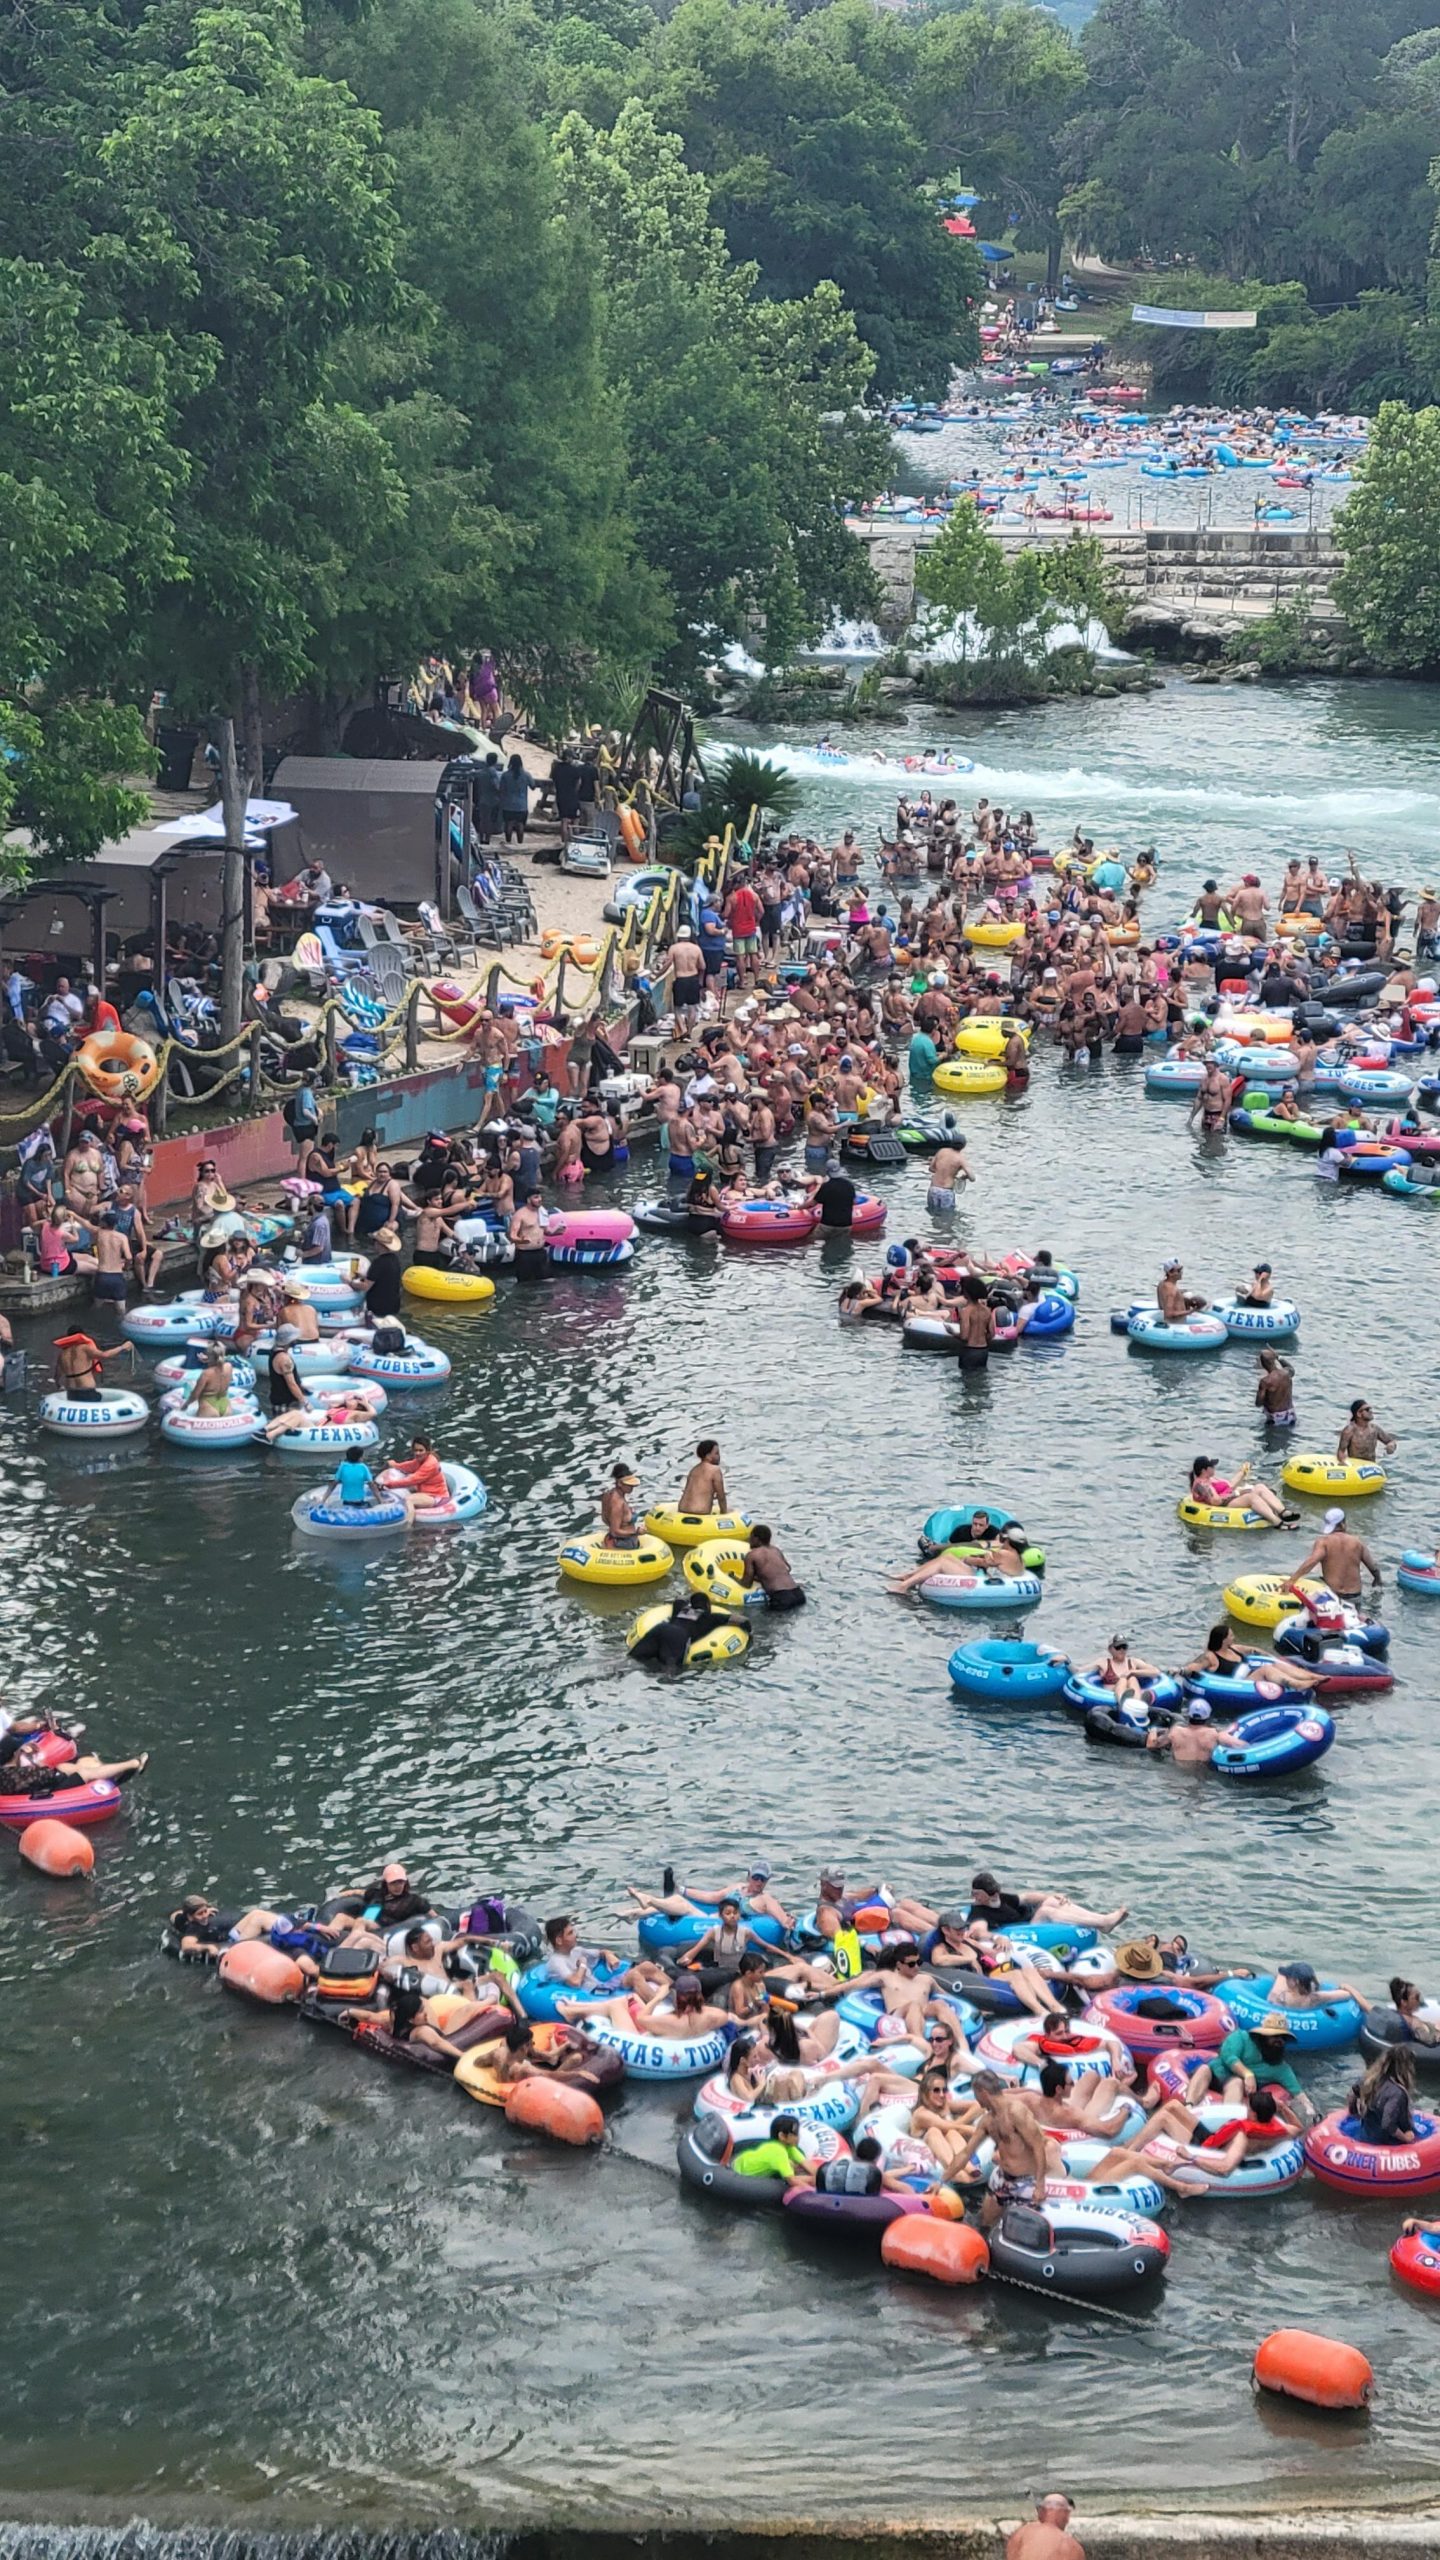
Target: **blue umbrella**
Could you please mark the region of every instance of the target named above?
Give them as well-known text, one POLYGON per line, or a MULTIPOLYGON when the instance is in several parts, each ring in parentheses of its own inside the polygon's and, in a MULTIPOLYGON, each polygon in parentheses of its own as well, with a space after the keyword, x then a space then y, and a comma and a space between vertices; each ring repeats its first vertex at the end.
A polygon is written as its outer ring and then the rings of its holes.
POLYGON ((1009 262, 1015 254, 1012 249, 990 243, 982 243, 980 249, 983 260, 990 263, 1002 263, 1009 262))

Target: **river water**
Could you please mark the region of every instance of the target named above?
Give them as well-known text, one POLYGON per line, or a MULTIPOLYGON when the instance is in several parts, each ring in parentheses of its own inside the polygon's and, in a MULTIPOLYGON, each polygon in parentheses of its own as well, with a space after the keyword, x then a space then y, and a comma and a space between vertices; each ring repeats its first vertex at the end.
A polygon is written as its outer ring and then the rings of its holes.
MULTIPOLYGON (((1083 1274, 1082 1320, 1068 1343, 996 1362, 981 1382, 834 1323, 835 1288, 865 1251, 843 1243, 749 1260, 651 1239, 625 1275, 571 1275, 479 1316, 426 1321, 456 1358, 454 1387, 420 1407, 492 1488, 482 1523, 358 1562, 292 1533, 296 1466, 127 1445, 89 1460, 40 1437, 14 1397, 0 1412, 7 1691, 83 1715, 97 1744, 155 1753, 126 1818, 100 1837, 94 1886, 53 1888, 0 1861, 8 2178, 9 2384, 0 2491, 66 2517, 99 2499, 165 2513, 402 2521, 905 2515, 1010 2503, 1051 2477, 1091 2504, 1419 2499, 1435 2477, 1434 2315, 1386 2271, 1397 2215, 1302 2188, 1271 2203, 1182 2208, 1165 2298, 1135 2326, 993 2288, 951 2297, 680 2192, 672 2171, 679 2094, 632 2089, 595 2157, 541 2148, 438 2084, 364 2062, 335 2034, 252 2012, 155 1952, 160 1916, 185 1887, 296 1899, 399 1853, 437 1887, 495 1886, 613 1933, 623 1880, 724 1876, 762 1852, 798 1902, 825 1858, 945 1900, 984 1862, 1018 1882, 1062 1881, 1236 1959, 1300 1954, 1374 1987, 1399 1966, 1437 1990, 1432 1655, 1440 1619, 1391 1591, 1396 1693, 1339 1709, 1340 1742, 1316 1771, 1262 1792, 1087 1746, 1063 1715, 958 1705, 945 1678, 955 1619, 880 1596, 935 1503, 973 1491, 1009 1498, 1052 1558, 1033 1633, 1083 1654, 1120 1627, 1161 1663, 1194 1648, 1232 1571, 1298 1559, 1298 1541, 1189 1538, 1173 1514, 1192 1453, 1258 1457, 1249 1355, 1149 1362, 1109 1333, 1105 1313, 1174 1251, 1217 1292, 1264 1253, 1305 1311, 1297 1368, 1302 1444, 1325 1446, 1362 1389, 1403 1438, 1390 1489, 1366 1520, 1385 1560, 1436 1534, 1432 1227, 1402 1201, 1316 1184, 1304 1161, 1233 1141, 1206 1156, 1127 1061, 1067 1074, 1046 1054, 1024 1099, 976 1104, 964 1236, 998 1247, 1047 1243, 1083 1274), (626 1661, 627 1604, 560 1584, 552 1560, 618 1455, 633 1459, 652 1498, 672 1497, 695 1437, 718 1431, 735 1495, 776 1526, 813 1599, 798 1620, 760 1625, 745 1663, 667 1684, 626 1661), (1331 2328, 1372 2355, 1380 2388, 1370 2425, 1326 2424, 1250 2396, 1253 2344, 1284 2322, 1331 2328)), ((1317 847, 1419 884, 1440 830, 1433 696, 1398 688, 1189 691, 947 725, 989 793, 1163 857, 1149 917, 1178 915, 1198 878, 1317 847)), ((885 784, 819 768, 806 807, 818 824, 879 817, 885 784)), ((923 1166, 885 1175, 894 1233, 923 1227, 923 1166)), ((1312 2073, 1318 2095, 1344 2090, 1345 2058, 1312 2073)))

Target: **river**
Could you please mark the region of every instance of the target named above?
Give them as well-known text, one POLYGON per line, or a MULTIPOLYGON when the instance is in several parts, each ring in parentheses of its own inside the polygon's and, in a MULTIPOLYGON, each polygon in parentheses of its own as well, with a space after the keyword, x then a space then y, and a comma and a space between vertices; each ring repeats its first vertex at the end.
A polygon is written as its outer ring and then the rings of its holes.
MULTIPOLYGON (((843 1243, 749 1259, 648 1239, 627 1274, 572 1276, 423 1328, 455 1355, 453 1388, 418 1406, 492 1489, 482 1523, 359 1561, 298 1539, 287 1508, 304 1471, 252 1452, 210 1459, 133 1442, 89 1459, 41 1437, 15 1397, 0 1407, 7 1692, 83 1715, 95 1744, 155 1754, 85 1888, 49 1887, 0 1859, 0 1952, 7 2068, 9 2379, 0 2479, 14 2506, 419 2523, 921 2514, 1015 2503, 1049 2474, 1090 2505, 1418 2500, 1436 2481, 1433 2314, 1386 2270, 1398 2214, 1303 2187, 1275 2201, 1180 2210, 1167 2292, 1135 2326, 993 2288, 954 2297, 681 2193, 672 2174, 677 2095, 630 2090, 598 2156, 541 2148, 440 2085, 366 2063, 336 2035, 250 2011, 155 1951, 160 1917, 183 1889, 300 1898, 398 1852, 437 1887, 495 1886, 614 1934, 625 1879, 722 1875, 762 1852, 801 1901, 823 1858, 947 1900, 981 1863, 1018 1882, 1062 1881, 1235 1958, 1299 1954, 1374 1987, 1398 1967, 1440 1990, 1434 1883, 1433 1614, 1390 1590, 1397 1691, 1340 1708, 1337 1748, 1298 1781, 1251 1791, 1087 1745, 1063 1715, 959 1705, 945 1678, 954 1618, 880 1596, 932 1505, 971 1490, 1008 1497, 1052 1559, 1033 1633, 1083 1655, 1120 1627, 1162 1663, 1195 1647, 1232 1572, 1297 1558, 1297 1541, 1191 1538, 1173 1511, 1193 1452, 1259 1456, 1246 1351, 1192 1363, 1148 1360, 1109 1334, 1106 1310, 1175 1252, 1217 1293, 1264 1253, 1305 1311, 1297 1363, 1302 1445, 1325 1446, 1362 1389, 1403 1438, 1390 1489, 1365 1520, 1385 1560, 1437 1535, 1431 1224, 1403 1201, 1315 1183, 1305 1159, 1236 1141, 1202 1154, 1177 1108, 1142 1098, 1138 1061, 1066 1073, 1045 1053, 1024 1099, 976 1103, 964 1236, 997 1246, 1048 1244, 1082 1272, 1082 1318, 1069 1342, 997 1362, 980 1382, 834 1323, 836 1285, 869 1254, 843 1243), (552 1560, 618 1455, 633 1459, 652 1498, 674 1497, 692 1442, 717 1430, 735 1494, 774 1525, 812 1595, 799 1619, 760 1626, 746 1662, 668 1684, 626 1661, 627 1604, 560 1584, 552 1560), (1250 2394, 1255 2341, 1287 2322, 1332 2329, 1372 2355, 1380 2385, 1369 2427, 1327 2424, 1250 2394)), ((1419 885, 1440 835, 1434 696, 1399 687, 1190 690, 931 725, 978 759, 973 787, 1163 859, 1147 918, 1177 917, 1199 880, 1316 847, 1419 885)), ((819 767, 806 783, 816 824, 877 818, 887 786, 819 767)), ((893 1234, 922 1225, 923 1165, 885 1174, 893 1234)), ((1353 2067, 1345 2055, 1309 2076, 1333 2100, 1353 2067)), ((654 1186, 642 1156, 620 1196, 654 1186)))

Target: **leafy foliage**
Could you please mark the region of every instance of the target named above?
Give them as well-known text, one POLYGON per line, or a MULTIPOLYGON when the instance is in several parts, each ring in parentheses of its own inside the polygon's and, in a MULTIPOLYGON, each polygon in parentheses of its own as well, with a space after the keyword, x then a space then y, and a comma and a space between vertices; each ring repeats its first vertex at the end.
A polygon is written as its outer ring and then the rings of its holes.
POLYGON ((1361 648, 1378 666, 1401 674, 1432 675, 1440 671, 1440 408, 1432 406, 1412 412, 1392 401, 1382 406, 1357 487, 1336 521, 1345 565, 1335 587, 1336 600, 1361 648))

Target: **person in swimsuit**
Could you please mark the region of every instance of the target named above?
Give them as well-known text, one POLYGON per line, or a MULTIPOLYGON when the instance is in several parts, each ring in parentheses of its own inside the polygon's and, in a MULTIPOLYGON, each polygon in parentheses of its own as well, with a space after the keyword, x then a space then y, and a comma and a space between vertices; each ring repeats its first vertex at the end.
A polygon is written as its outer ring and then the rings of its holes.
POLYGON ((1219 1510, 1234 1506, 1253 1510, 1272 1526, 1295 1526, 1301 1516, 1268 1487, 1252 1478, 1248 1461, 1242 1466, 1234 1480, 1215 1476, 1216 1460, 1202 1455, 1192 1461, 1187 1499, 1192 1503, 1219 1510))
POLYGON ((633 1992, 597 2000, 557 1998, 556 2007, 561 2018, 580 2022, 606 2016, 627 2036, 646 2036, 666 2040, 686 2040, 702 2037, 728 2025, 727 2011, 706 2003, 698 1980, 680 1975, 660 1993, 648 1998, 633 1992))
POLYGON ((1358 1606, 1361 1598, 1361 1572, 1369 1573, 1373 1587, 1378 1590, 1384 1581, 1381 1567, 1366 1543, 1346 1528, 1344 1509, 1337 1506, 1326 1512, 1324 1524, 1308 1553, 1289 1578, 1294 1585, 1316 1575, 1338 1599, 1358 1606))
POLYGON ((1009 2202, 1033 2203, 1042 2195, 1050 2164, 1046 2142, 1033 2114, 1015 2090, 1009 2090, 996 2073, 982 2069, 972 2081, 972 2093, 980 2111, 976 2123, 955 2150, 951 2174, 963 2176, 984 2140, 993 2142, 995 2157, 981 2213, 982 2227, 994 2229, 1009 2202))
POLYGON ((88 1334, 79 1333, 55 1338, 54 1346, 58 1355, 54 1364, 54 1383, 69 1399, 86 1401, 100 1398, 103 1386, 103 1363, 124 1356, 129 1356, 133 1367, 135 1359, 134 1344, 127 1342, 103 1352, 88 1334))
POLYGON ((805 1606, 806 1594, 796 1581, 784 1555, 773 1543, 773 1533, 768 1525, 756 1524, 749 1533, 747 1554, 740 1564, 739 1579, 746 1588, 759 1588, 764 1594, 767 1607, 772 1612, 790 1612, 805 1606))
POLYGON ((130 1245, 120 1230, 115 1210, 102 1211, 93 1241, 95 1268, 91 1284, 92 1299, 97 1303, 125 1304, 133 1258, 130 1245))
POLYGON ((1383 1448, 1388 1456, 1398 1447, 1398 1440, 1376 1423, 1372 1408, 1364 1398, 1358 1398, 1351 1402, 1349 1419, 1338 1437, 1336 1455, 1342 1461, 1374 1462, 1383 1448))
POLYGON ((690 1467, 676 1507, 683 1513, 725 1513, 730 1507, 720 1460, 719 1443, 713 1439, 706 1439, 697 1445, 695 1463, 690 1467))
POLYGON ((640 1546, 640 1531, 628 1497, 639 1479, 622 1461, 613 1466, 611 1484, 600 1498, 599 1509, 605 1532, 603 1543, 606 1547, 633 1550, 640 1546))
POLYGON ((966 1137, 957 1131, 946 1143, 937 1149, 931 1163, 926 1203, 927 1210, 934 1215, 947 1214, 956 1208, 958 1187, 976 1178, 965 1157, 966 1137))
POLYGON ((1293 1398, 1294 1370, 1272 1347, 1258 1353, 1259 1374, 1254 1400, 1267 1428, 1293 1428, 1297 1421, 1293 1398))

